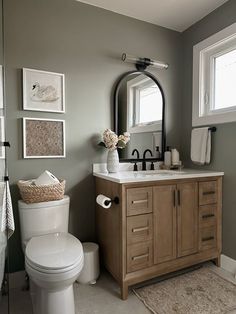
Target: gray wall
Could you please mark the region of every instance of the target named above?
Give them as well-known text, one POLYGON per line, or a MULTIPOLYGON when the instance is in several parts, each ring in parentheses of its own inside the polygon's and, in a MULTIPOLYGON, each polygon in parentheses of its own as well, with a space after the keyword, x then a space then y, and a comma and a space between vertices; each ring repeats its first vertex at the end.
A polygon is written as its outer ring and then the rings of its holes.
MULTIPOLYGON (((227 123, 225 124, 217 125, 217 131, 213 136, 213 142, 212 163, 208 166, 200 168, 224 171, 225 173, 223 188, 223 253, 232 258, 236 259, 236 246, 235 242, 236 236, 236 195, 235 191, 236 185, 236 168, 235 164, 236 158, 236 143, 235 139, 236 129, 236 123, 227 123)), ((192 57, 193 46, 197 43, 235 22, 236 22, 236 0, 231 0, 194 25, 183 33, 184 55, 184 82, 182 115, 181 146, 181 151, 186 165, 194 167, 189 158, 190 154, 190 140, 192 125, 192 57)))
POLYGON ((67 192, 71 197, 70 224, 70 231, 81 240, 93 240, 95 235, 94 212, 94 202, 95 196, 93 178, 91 174, 92 163, 105 161, 106 153, 95 146, 96 134, 101 133, 106 127, 112 127, 112 96, 114 84, 122 73, 134 69, 133 65, 123 63, 120 59, 122 52, 151 57, 162 60, 170 64, 168 71, 149 69, 159 80, 165 90, 167 109, 167 125, 168 141, 170 145, 180 146, 180 135, 179 128, 181 111, 179 110, 181 103, 182 44, 181 35, 177 32, 172 31, 143 22, 70 0, 42 0, 38 1, 26 0, 7 0, 5 13, 6 27, 6 59, 7 75, 6 79, 7 105, 7 131, 8 139, 11 143, 8 159, 9 171, 16 223, 16 231, 10 242, 10 249, 11 271, 22 269, 23 265, 23 256, 21 252, 17 204, 19 196, 16 183, 20 179, 27 179, 36 177, 45 169, 52 171, 56 176, 67 179, 67 192), (22 67, 32 68, 65 73, 66 80, 66 114, 58 114, 22 111, 22 86, 21 71, 22 67), (21 119, 23 117, 42 117, 66 119, 66 127, 67 157, 63 159, 46 159, 26 160, 22 159, 22 140, 21 119))

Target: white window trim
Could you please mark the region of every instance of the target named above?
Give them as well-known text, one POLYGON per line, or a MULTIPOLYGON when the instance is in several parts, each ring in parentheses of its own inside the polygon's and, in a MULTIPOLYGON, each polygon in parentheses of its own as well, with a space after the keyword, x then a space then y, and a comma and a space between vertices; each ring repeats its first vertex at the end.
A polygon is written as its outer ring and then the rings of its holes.
MULTIPOLYGON (((236 22, 230 26, 215 34, 204 40, 193 47, 193 81, 192 112, 192 125, 195 126, 218 124, 236 121, 236 108, 230 108, 226 109, 211 111, 207 112, 207 114, 203 112, 205 107, 205 103, 204 80, 205 79, 203 70, 205 67, 203 56, 203 54, 206 55, 207 51, 210 51, 211 49, 215 49, 224 43, 226 45, 227 41, 229 42, 236 39, 236 22)), ((213 56, 211 53, 210 60, 213 60, 213 56)), ((210 85, 208 89, 212 88, 210 85)))
POLYGON ((127 82, 127 102, 128 106, 127 111, 127 131, 132 134, 133 133, 155 132, 163 130, 162 129, 162 120, 158 121, 156 121, 144 124, 145 125, 131 126, 134 122, 130 120, 133 116, 133 94, 131 91, 132 88, 142 83, 148 82, 151 78, 143 76, 139 76, 127 82))

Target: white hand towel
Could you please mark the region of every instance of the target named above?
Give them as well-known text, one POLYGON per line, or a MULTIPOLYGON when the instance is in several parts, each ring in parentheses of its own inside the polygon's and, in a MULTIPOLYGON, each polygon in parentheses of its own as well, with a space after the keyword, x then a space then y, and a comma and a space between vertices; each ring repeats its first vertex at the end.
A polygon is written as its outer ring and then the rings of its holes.
POLYGON ((211 132, 209 129, 208 131, 207 145, 206 152, 206 164, 210 164, 211 158, 211 132))
POLYGON ((9 185, 9 181, 5 181, 7 182, 4 182, 4 188, 3 195, 0 212, 0 232, 5 232, 7 235, 9 239, 14 232, 15 228, 13 211, 9 185))
POLYGON ((195 163, 202 165, 206 164, 206 163, 210 164, 211 154, 211 132, 208 127, 203 127, 205 128, 197 128, 192 130, 191 141, 191 160, 195 163))
POLYGON ((1 232, 0 233, 0 289, 1 291, 2 282, 4 277, 5 261, 5 254, 7 243, 7 238, 5 233, 1 232))
POLYGON ((1 289, 2 281, 4 276, 5 260, 5 254, 7 243, 7 237, 9 238, 13 233, 15 229, 13 214, 11 196, 10 194, 9 183, 8 181, 4 182, 0 182, 0 287, 1 289))

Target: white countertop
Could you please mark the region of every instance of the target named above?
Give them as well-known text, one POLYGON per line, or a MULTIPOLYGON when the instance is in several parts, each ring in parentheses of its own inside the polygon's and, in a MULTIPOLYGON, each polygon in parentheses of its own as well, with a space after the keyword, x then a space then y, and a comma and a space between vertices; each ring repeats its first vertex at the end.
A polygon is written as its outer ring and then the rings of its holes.
POLYGON ((178 170, 159 170, 137 171, 138 172, 127 170, 129 171, 123 170, 116 173, 109 173, 104 171, 100 171, 100 169, 97 171, 94 169, 93 175, 100 178, 114 182, 119 183, 132 183, 143 182, 158 181, 171 180, 182 179, 197 178, 206 177, 223 176, 225 172, 206 171, 191 169, 184 169, 180 171, 178 170))

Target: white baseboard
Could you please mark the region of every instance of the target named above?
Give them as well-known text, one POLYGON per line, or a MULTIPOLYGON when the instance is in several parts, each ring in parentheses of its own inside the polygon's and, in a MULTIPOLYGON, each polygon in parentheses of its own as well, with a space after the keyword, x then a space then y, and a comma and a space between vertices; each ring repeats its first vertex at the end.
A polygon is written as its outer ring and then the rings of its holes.
POLYGON ((9 285, 10 289, 19 288, 23 288, 25 285, 25 275, 26 275, 25 271, 17 271, 19 272, 10 273, 9 276, 9 285))
POLYGON ((236 274, 236 260, 233 259, 227 256, 222 254, 221 257, 221 268, 222 268, 227 271, 231 273, 235 276, 236 274))

